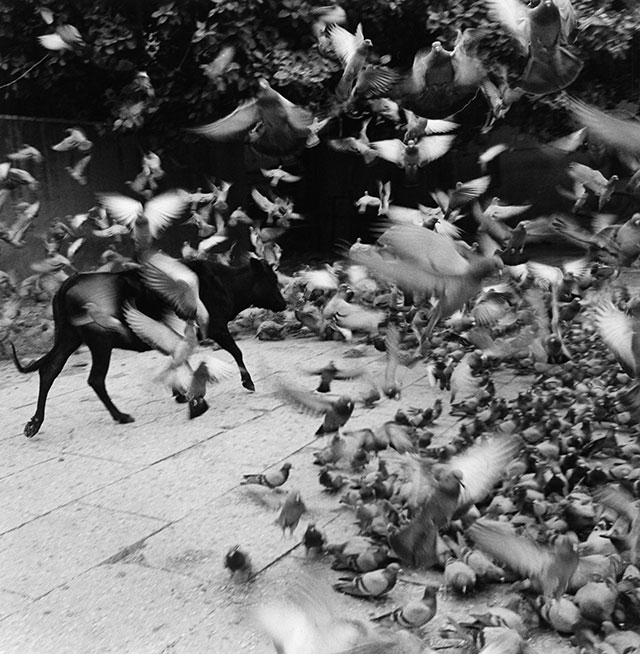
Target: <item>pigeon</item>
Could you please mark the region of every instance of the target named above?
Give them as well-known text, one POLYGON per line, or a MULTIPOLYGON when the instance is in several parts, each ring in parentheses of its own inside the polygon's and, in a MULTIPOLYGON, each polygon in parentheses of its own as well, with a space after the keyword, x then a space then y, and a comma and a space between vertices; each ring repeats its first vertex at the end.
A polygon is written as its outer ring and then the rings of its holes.
POLYGON ((279 470, 271 470, 264 473, 252 474, 245 474, 243 480, 241 481, 241 485, 256 484, 264 486, 271 489, 275 489, 281 487, 288 479, 292 465, 286 461, 279 470))
POLYGON ((247 579, 252 575, 252 565, 250 557, 245 551, 241 549, 239 545, 235 545, 225 554, 224 567, 229 570, 231 574, 232 579, 236 573, 244 576, 247 579))
POLYGON ((454 189, 447 192, 439 191, 435 191, 432 196, 444 213, 443 220, 449 219, 451 213, 463 207, 485 193, 492 179, 488 176, 483 176, 466 182, 458 182, 454 189))
POLYGON ((73 179, 81 185, 86 185, 88 180, 86 174, 86 170, 93 156, 90 154, 79 159, 73 166, 66 166, 65 169, 73 179))
POLYGON ((313 555, 320 555, 324 550, 326 543, 326 538, 323 532, 319 530, 314 522, 310 522, 307 527, 303 536, 303 542, 305 549, 306 556, 313 555))
POLYGON ((60 23, 56 27, 54 33, 39 36, 38 39, 41 45, 48 50, 55 51, 72 51, 77 49, 86 45, 78 29, 74 25, 60 23))
POLYGON ((101 204, 115 221, 129 229, 132 233, 137 246, 142 251, 149 249, 153 239, 157 239, 163 231, 169 227, 173 222, 181 218, 188 208, 189 204, 187 194, 179 191, 170 191, 154 197, 143 204, 130 197, 115 193, 106 193, 97 195, 101 204))
POLYGON ((633 156, 640 154, 640 123, 636 120, 626 120, 615 117, 593 106, 568 95, 566 101, 569 109, 576 120, 581 124, 586 127, 590 138, 597 139, 603 143, 621 153, 633 156))
POLYGON ((198 276, 189 268, 179 261, 161 252, 154 252, 142 260, 141 274, 146 286, 155 291, 170 305, 179 317, 189 321, 196 320, 202 332, 206 334, 209 321, 209 312, 200 298, 198 276))
POLYGON ((14 152, 7 155, 7 159, 13 162, 32 161, 38 164, 43 162, 44 158, 41 152, 33 146, 26 144, 14 152))
POLYGON ((210 80, 215 82, 217 80, 226 72, 231 69, 236 53, 236 47, 231 44, 223 45, 212 61, 206 64, 200 66, 203 72, 210 80))
POLYGON ((394 225, 380 237, 378 249, 358 251, 351 254, 352 263, 360 264, 368 268, 371 272, 397 284, 404 290, 432 295, 438 299, 425 331, 425 337, 429 337, 439 319, 447 317, 460 308, 479 291, 483 278, 503 269, 503 263, 499 257, 483 257, 466 248, 460 250, 452 239, 415 225, 394 225))
POLYGON ((287 529, 289 529, 291 537, 299 522, 301 517, 306 511, 306 506, 302 500, 300 492, 292 490, 286 496, 276 523, 281 527, 284 536, 287 529))
POLYGON ((416 483, 423 483, 429 491, 416 516, 408 525, 389 537, 390 545, 403 562, 416 567, 431 567, 436 561, 436 536, 440 528, 448 524, 452 519, 486 496, 504 472, 506 466, 513 458, 520 448, 519 438, 497 436, 482 442, 478 442, 461 454, 451 459, 437 478, 424 472, 420 464, 416 462, 416 483))
POLYGON ((354 35, 336 23, 328 28, 328 35, 335 52, 343 63, 344 69, 335 91, 338 102, 344 102, 349 98, 361 72, 365 66, 372 44, 371 39, 364 39, 362 25, 359 24, 354 35))
POLYGON ((374 622, 388 618, 401 627, 407 629, 419 629, 423 627, 433 619, 437 611, 437 597, 438 585, 427 584, 420 599, 411 600, 403 606, 392 611, 373 618, 374 622))
POLYGON ((312 116, 307 110, 297 106, 273 89, 266 80, 260 79, 258 83, 258 91, 255 98, 241 105, 229 115, 209 124, 188 129, 193 133, 200 135, 215 141, 224 142, 247 140, 253 148, 268 154, 281 155, 289 154, 303 147, 310 134, 310 126, 312 122, 312 116))
POLYGON ((351 578, 341 578, 333 587, 340 592, 358 597, 367 598, 375 598, 380 597, 392 590, 396 583, 398 574, 402 571, 400 567, 397 563, 391 563, 381 570, 376 570, 364 573, 351 578))
POLYGON ((617 175, 613 175, 608 179, 599 171, 577 162, 572 162, 569 166, 569 175, 576 183, 580 190, 576 195, 579 196, 586 192, 590 193, 598 197, 598 209, 601 211, 606 203, 610 200, 612 194, 615 188, 616 183, 619 179, 617 175))
POLYGON ((67 136, 58 143, 52 146, 52 150, 60 152, 71 151, 76 149, 82 152, 87 152, 91 150, 93 146, 93 142, 88 139, 84 130, 78 127, 66 128, 67 136))
POLYGON ((261 169, 262 175, 269 179, 271 187, 276 187, 280 182, 293 183, 300 181, 302 177, 287 172, 280 167, 275 169, 261 169))
POLYGON ((561 90, 573 83, 581 72, 583 65, 579 58, 565 47, 576 25, 575 14, 570 0, 543 0, 533 8, 528 7, 518 0, 486 0, 490 13, 511 35, 519 44, 528 57, 527 65, 517 86, 531 95, 543 95, 561 90))
POLYGON ((169 314, 165 315, 165 322, 161 322, 150 317, 137 309, 133 304, 126 302, 123 308, 123 315, 128 326, 138 338, 160 352, 171 357, 171 363, 155 378, 159 381, 166 381, 173 383, 176 371, 182 366, 187 366, 189 358, 193 353, 198 344, 197 332, 195 323, 191 321, 185 323, 178 318, 171 318, 169 314))
POLYGON ((502 523, 487 521, 477 521, 467 531, 469 537, 473 539, 477 547, 515 571, 532 580, 539 593, 545 598, 558 599, 565 593, 570 581, 578 566, 578 554, 574 543, 566 537, 558 537, 553 548, 546 548, 528 539, 520 537, 502 523))
POLYGON ((450 134, 439 134, 423 137, 418 140, 409 140, 405 142, 399 139, 393 139, 371 142, 371 147, 378 157, 396 165, 404 170, 407 181, 412 183, 416 181, 419 169, 445 155, 450 149, 456 137, 450 134))
POLYGON ((282 654, 323 654, 356 651, 360 652, 375 651, 381 652, 386 650, 379 648, 366 649, 366 644, 375 642, 371 627, 365 622, 346 618, 337 608, 329 586, 322 585, 316 576, 298 574, 284 598, 277 600, 269 600, 257 608, 256 617, 259 624, 272 641, 276 651, 282 654))
POLYGON ((278 393, 288 401, 313 414, 324 416, 322 423, 315 433, 319 436, 333 434, 339 431, 348 421, 355 407, 353 399, 347 395, 343 395, 334 400, 330 400, 299 389, 291 384, 280 380, 278 384, 278 393))
POLYGON ((214 383, 218 383, 223 379, 228 378, 234 373, 235 369, 231 364, 209 355, 201 359, 193 371, 190 378, 185 381, 180 381, 174 382, 174 390, 179 386, 185 388, 184 396, 188 402, 190 419, 196 418, 204 413, 210 407, 205 399, 208 384, 214 383))
POLYGON ((37 201, 33 203, 22 202, 16 203, 16 216, 9 226, 4 223, 0 223, 0 239, 17 248, 26 246, 25 236, 31 227, 35 218, 38 214, 41 202, 37 201))
POLYGON ((365 371, 364 367, 344 368, 338 368, 332 360, 327 365, 317 370, 309 371, 309 374, 320 376, 320 383, 316 392, 325 393, 330 392, 330 387, 331 383, 335 378, 340 380, 357 378, 363 375, 365 371))

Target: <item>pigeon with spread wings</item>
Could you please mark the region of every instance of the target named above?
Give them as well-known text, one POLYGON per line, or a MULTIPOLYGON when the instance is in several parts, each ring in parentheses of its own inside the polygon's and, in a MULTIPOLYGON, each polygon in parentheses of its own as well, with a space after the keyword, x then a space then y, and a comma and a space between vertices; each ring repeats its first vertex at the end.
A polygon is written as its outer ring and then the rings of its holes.
POLYGON ((433 297, 437 300, 425 331, 425 337, 428 338, 439 319, 450 315, 462 306, 480 290, 482 279, 503 269, 503 263, 499 257, 484 257, 473 252, 467 247, 458 244, 450 238, 419 226, 411 225, 394 225, 381 236, 378 242, 381 247, 354 251, 351 255, 352 262, 367 267, 371 272, 399 285, 403 289, 433 297))
POLYGON ((128 228, 132 234, 137 246, 140 251, 145 251, 150 247, 153 239, 157 239, 163 231, 173 223, 181 218, 189 207, 188 194, 180 191, 171 191, 155 196, 144 204, 130 197, 114 193, 98 194, 98 199, 109 215, 118 223, 128 228))
POLYGON ((456 137, 451 134, 440 134, 422 137, 418 141, 410 140, 406 142, 399 139, 389 139, 370 143, 378 157, 396 165, 404 170, 408 181, 415 182, 417 177, 418 170, 428 164, 444 156, 450 149, 456 137))
POLYGON ((163 299, 169 303, 179 317, 189 321, 196 320, 202 332, 206 333, 209 322, 209 314, 199 295, 199 280, 197 275, 189 268, 179 261, 161 252, 154 252, 143 260, 142 264, 141 273, 144 283, 150 288, 158 293, 163 299))
POLYGON ((503 437, 495 436, 476 443, 464 452, 455 457, 435 475, 418 462, 415 467, 418 485, 428 488, 426 497, 415 516, 410 523, 390 536, 389 541, 393 549, 403 562, 416 567, 430 567, 436 563, 436 542, 439 529, 448 524, 452 518, 463 513, 486 496, 501 477, 507 465, 514 459, 521 447, 521 440, 515 436, 503 437))
POLYGON ((199 127, 189 128, 191 132, 219 142, 241 141, 246 139, 255 149, 269 154, 280 155, 292 153, 304 146, 311 133, 310 129, 313 119, 311 113, 305 109, 294 104, 272 88, 266 80, 262 79, 258 82, 259 88, 255 98, 241 105, 230 114, 216 121, 199 127))
POLYGON ((277 383, 278 394, 291 403, 311 414, 323 416, 323 422, 315 433, 319 436, 335 433, 345 425, 354 410, 355 404, 352 398, 345 394, 334 400, 318 396, 310 392, 297 388, 292 384, 279 379, 277 383))
POLYGON ((478 548, 489 554, 493 558, 530 579, 534 584, 536 589, 543 597, 559 599, 566 591, 570 581, 578 566, 579 558, 576 547, 567 536, 559 536, 553 547, 545 547, 514 533, 509 526, 499 522, 489 521, 476 521, 467 532, 478 548))
POLYGON ((583 65, 579 58, 567 49, 564 44, 568 43, 576 26, 576 17, 570 0, 544 0, 533 8, 529 8, 519 0, 487 0, 490 13, 511 35, 520 45, 524 53, 528 55, 528 62, 518 85, 524 92, 534 95, 543 95, 561 90, 572 84, 581 72, 583 65))

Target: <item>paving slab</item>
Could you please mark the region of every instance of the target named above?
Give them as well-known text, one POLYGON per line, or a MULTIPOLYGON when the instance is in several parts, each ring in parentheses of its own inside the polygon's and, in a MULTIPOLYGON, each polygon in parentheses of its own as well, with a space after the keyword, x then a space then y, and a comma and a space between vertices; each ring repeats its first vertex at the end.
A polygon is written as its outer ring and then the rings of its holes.
POLYGON ((156 654, 189 633, 190 628, 207 618, 219 601, 216 590, 188 577, 133 564, 118 563, 93 568, 41 599, 34 610, 28 613, 13 614, 3 621, 0 628, 0 650, 5 654, 78 654, 78 652, 156 654))
POLYGON ((125 548, 161 529, 167 523, 156 519, 77 503, 73 503, 56 510, 0 537, 0 568, 3 572, 0 578, 0 589, 17 593, 35 599, 68 582, 87 570, 116 555, 125 548))
MULTIPOLYGON (((80 498, 97 489, 129 476, 136 470, 136 466, 118 462, 114 462, 68 453, 45 461, 36 466, 28 467, 17 473, 0 480, 0 495, 3 505, 9 507, 13 510, 38 515, 44 514, 67 503, 80 498)), ((25 441, 25 452, 28 456, 27 448, 30 444, 25 441)))

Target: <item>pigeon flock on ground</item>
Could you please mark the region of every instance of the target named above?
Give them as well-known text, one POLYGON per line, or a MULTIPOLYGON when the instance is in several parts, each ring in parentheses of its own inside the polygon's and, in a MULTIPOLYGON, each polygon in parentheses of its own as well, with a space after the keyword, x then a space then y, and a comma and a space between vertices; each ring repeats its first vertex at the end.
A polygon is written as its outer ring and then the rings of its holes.
MULTIPOLYGON (((623 283, 622 268, 634 265, 640 253, 640 212, 622 216, 608 210, 616 193, 640 203, 640 123, 611 115, 566 94, 582 67, 568 45, 577 23, 569 0, 543 0, 533 8, 514 0, 487 0, 488 9, 521 46, 529 59, 516 88, 494 84, 475 53, 476 30, 461 31, 452 53, 439 42, 417 56, 410 74, 404 76, 377 59, 361 25, 351 34, 340 6, 318 9, 315 36, 344 63, 331 112, 321 118, 290 102, 263 79, 256 97, 217 122, 190 130, 215 142, 242 140, 257 151, 284 155, 322 142, 375 168, 381 161, 401 169, 403 184, 421 184, 425 167, 456 146, 456 116, 428 120, 423 112, 452 90, 482 89, 491 108, 485 131, 523 94, 561 93, 578 129, 544 146, 564 161, 575 188, 562 190, 574 202, 572 211, 520 221, 530 205, 510 206, 491 196, 490 164, 509 148, 501 143, 480 154, 477 177, 431 193, 431 206, 404 207, 394 203, 391 179, 377 178, 378 196, 363 191, 356 210, 371 213, 375 242, 365 237, 344 248, 335 262, 278 275, 289 309, 278 314, 248 309, 231 325, 234 333, 253 333, 261 340, 304 338, 347 341, 354 364, 343 368, 333 362, 308 372, 308 388, 274 374, 274 391, 292 407, 318 416, 318 482, 354 519, 353 533, 339 543, 329 542, 313 521, 303 524, 309 508, 298 490, 288 490, 293 467, 244 474, 241 485, 258 485, 282 499, 276 523, 286 537, 301 537, 306 552, 342 572, 331 591, 307 579, 285 600, 265 603, 256 618, 280 654, 423 653, 445 648, 449 651, 512 654, 531 650, 527 632, 542 625, 566 637, 583 653, 629 654, 640 650, 640 302, 623 283), (332 610, 332 591, 369 601, 390 595, 405 569, 440 569, 443 584, 428 584, 414 599, 367 622, 346 619, 332 610), (433 634, 428 625, 438 611, 437 595, 446 590, 466 597, 488 584, 510 584, 510 600, 433 634), (423 366, 439 396, 429 407, 403 405, 402 369, 423 366), (624 164, 625 174, 609 176, 571 158, 588 143, 607 149, 624 164), (532 260, 526 247, 543 236, 582 252, 554 263, 532 260), (382 402, 397 402, 395 419, 366 429, 350 430, 350 417, 382 402), (498 395, 492 375, 505 368, 530 377, 532 385, 510 402, 498 395), (463 418, 458 434, 448 444, 433 444, 433 428, 445 411, 463 418), (386 359, 384 375, 380 379, 357 359, 375 349, 386 359), (340 134, 343 117, 359 119, 354 134, 340 134), (370 140, 370 126, 385 127, 387 138, 370 140), (343 393, 346 382, 359 393, 343 393)), ((282 166, 262 169, 263 186, 251 190, 251 205, 229 210, 227 181, 203 190, 159 189, 164 174, 158 153, 146 152, 139 175, 127 184, 135 197, 101 192, 86 213, 50 223, 43 235, 46 256, 31 264, 34 274, 21 281, 0 272, 3 304, 0 343, 18 330, 21 307, 30 300, 48 302, 63 280, 75 272, 74 258, 90 241, 106 244, 92 269, 107 272, 139 267, 143 281, 167 300, 186 323, 151 321, 131 304, 123 308, 128 327, 171 360, 159 376, 167 380, 185 372, 192 397, 203 397, 207 378, 226 376, 228 369, 210 370, 192 360, 206 316, 187 267, 156 248, 158 237, 187 222, 198 227, 199 244, 184 243, 182 259, 211 258, 233 266, 257 255, 278 268, 282 253, 278 240, 295 222, 304 220, 282 189, 302 179, 282 166)), ((27 144, 0 164, 0 205, 18 188, 35 199, 16 204, 14 222, 1 226, 0 239, 20 249, 39 209, 37 172, 44 155, 27 144)), ((84 185, 93 145, 82 130, 72 126, 52 151, 74 152, 78 159, 66 172, 84 185)), ((247 583, 252 579, 251 554, 238 543, 223 560, 234 582, 247 583)), ((41 42, 45 48, 72 49, 83 39, 62 24, 41 42)), ((98 297, 83 318, 111 330, 106 298, 98 297)))

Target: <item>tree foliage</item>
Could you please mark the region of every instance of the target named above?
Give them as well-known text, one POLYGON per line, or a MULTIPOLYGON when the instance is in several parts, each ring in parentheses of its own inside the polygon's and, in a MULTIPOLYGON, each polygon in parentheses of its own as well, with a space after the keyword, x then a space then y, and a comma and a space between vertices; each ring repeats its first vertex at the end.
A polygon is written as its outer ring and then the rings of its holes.
MULTIPOLYGON (((327 103, 342 69, 336 59, 320 49, 313 32, 313 7, 324 3, 305 0, 204 0, 144 1, 116 0, 91 4, 78 0, 23 1, 0 4, 0 99, 3 113, 97 120, 105 123, 107 129, 142 129, 170 135, 183 127, 218 118, 254 94, 258 78, 266 78, 293 101, 317 108, 327 103), (119 102, 137 72, 147 72, 156 92, 152 112, 142 121, 117 121, 119 102), (57 20, 77 26, 87 45, 73 51, 49 52, 40 45, 38 36, 53 31, 38 11, 45 3, 57 20), (226 44, 234 47, 234 63, 216 78, 207 74, 207 68, 226 44)), ((351 31, 361 22, 378 55, 388 55, 392 66, 407 70, 416 51, 439 39, 451 50, 457 28, 486 27, 491 30, 480 55, 490 64, 506 63, 514 80, 522 70, 523 61, 512 40, 500 26, 490 21, 484 3, 474 0, 344 0, 351 31)), ((620 0, 573 0, 579 19, 579 31, 571 48, 586 63, 580 77, 569 91, 605 107, 621 106, 635 114, 637 107, 640 5, 625 4, 620 0)), ((525 101, 526 110, 538 126, 548 119, 550 111, 562 111, 556 97, 545 96, 542 100, 525 101)), ((522 120, 523 114, 515 112, 512 120, 522 120)))

